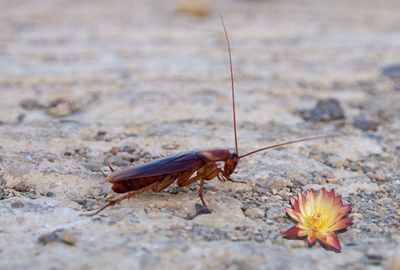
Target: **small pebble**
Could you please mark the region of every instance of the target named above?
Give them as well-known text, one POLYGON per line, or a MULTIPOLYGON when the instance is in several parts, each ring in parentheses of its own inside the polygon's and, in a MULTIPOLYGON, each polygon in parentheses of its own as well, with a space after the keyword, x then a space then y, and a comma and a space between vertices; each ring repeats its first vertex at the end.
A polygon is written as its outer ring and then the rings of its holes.
POLYGON ((39 188, 35 188, 34 191, 35 194, 39 196, 43 195, 43 190, 39 188))
POLYGON ((356 118, 358 119, 355 119, 353 124, 354 126, 355 127, 360 129, 364 131, 368 131, 370 130, 372 131, 376 131, 378 127, 378 122, 373 121, 366 119, 362 119, 356 118))
POLYGON ((121 152, 121 149, 118 147, 113 147, 108 151, 112 154, 115 155, 120 152, 121 152))
POLYGON ((329 178, 325 180, 328 182, 326 183, 340 183, 340 181, 342 180, 333 178, 329 178))
POLYGON ((276 176, 272 178, 268 181, 268 182, 265 187, 269 189, 275 190, 275 192, 278 188, 280 190, 286 187, 288 187, 292 186, 292 182, 282 177, 276 176))
POLYGON ((179 10, 182 12, 200 17, 202 17, 206 16, 210 14, 210 9, 209 2, 206 0, 181 0, 179 3, 179 10))
POLYGON ((339 100, 332 98, 328 99, 319 100, 316 106, 312 109, 305 111, 304 110, 301 114, 304 120, 313 122, 328 121, 336 120, 345 118, 343 110, 340 104, 339 100))
POLYGON ((170 150, 175 150, 179 148, 179 144, 168 144, 160 146, 163 148, 161 149, 170 150))
POLYGON ((20 224, 21 225, 22 224, 27 220, 23 217, 19 217, 21 216, 17 217, 16 219, 19 225, 20 224))
POLYGON ((63 117, 71 114, 76 112, 80 110, 80 107, 76 102, 62 98, 58 98, 51 102, 50 106, 47 111, 50 115, 57 117, 63 117))
POLYGON ((75 244, 77 241, 76 235, 71 231, 67 230, 63 231, 62 231, 60 235, 60 239, 65 243, 71 245, 75 245, 75 244))
POLYGON ((104 138, 107 133, 106 131, 98 131, 95 137, 94 137, 97 141, 101 141, 105 139, 104 138))
POLYGON ((86 194, 85 197, 87 199, 93 199, 96 197, 92 194, 86 194))
POLYGON ((369 173, 366 174, 368 177, 377 181, 383 181, 385 178, 386 177, 382 174, 369 172, 369 173))
POLYGON ((23 208, 24 206, 24 204, 23 203, 19 201, 16 201, 11 203, 11 208, 15 209, 19 208, 23 208))
POLYGON ((61 229, 48 234, 41 235, 38 240, 41 244, 45 245, 52 242, 61 242, 69 245, 73 245, 75 244, 77 240, 75 235, 72 231, 61 229))
POLYGON ((270 219, 266 219, 265 222, 269 225, 273 225, 275 221, 270 219))
POLYGON ((42 104, 36 99, 28 98, 29 99, 25 99, 20 102, 20 105, 23 109, 28 110, 36 110, 43 109, 45 106, 42 104))
POLYGON ((286 216, 286 212, 285 209, 279 206, 272 206, 267 212, 267 218, 272 220, 275 219, 286 216))
POLYGON ((72 198, 71 200, 77 203, 82 205, 83 204, 87 201, 86 199, 79 197, 75 197, 77 198, 72 198))
POLYGON ((263 242, 264 240, 263 236, 259 235, 258 235, 253 239, 257 242, 263 242))
POLYGON ((382 199, 378 199, 376 202, 377 204, 381 206, 388 205, 394 201, 390 198, 380 198, 382 199))
POLYGON ((59 241, 57 240, 59 239, 57 234, 52 233, 50 234, 41 235, 38 239, 39 243, 42 243, 40 244, 45 245, 51 242, 59 241))
POLYGON ((383 257, 381 255, 377 254, 366 254, 367 259, 369 264, 374 265, 380 265, 383 259, 383 257))
POLYGON ((122 167, 128 166, 129 164, 130 163, 124 160, 120 157, 116 155, 114 155, 106 158, 104 162, 106 164, 111 164, 116 165, 122 167))
POLYGON ((399 63, 395 63, 386 66, 382 68, 382 74, 389 77, 400 78, 400 65, 399 63))
POLYGON ((321 185, 326 184, 327 180, 323 177, 318 174, 316 174, 314 178, 314 182, 317 184, 321 185))
POLYGON ((196 203, 195 207, 196 211, 196 216, 204 214, 211 214, 211 212, 208 208, 201 204, 196 203))
POLYGON ((251 218, 260 219, 265 217, 265 211, 261 209, 257 208, 252 208, 248 209, 243 213, 247 216, 251 218))
POLYGON ((54 197, 55 195, 55 193, 48 191, 47 193, 46 191, 46 196, 49 197, 54 197))
POLYGON ((34 199, 32 200, 37 199, 41 197, 35 194, 29 194, 28 197, 30 199, 34 199))
POLYGON ((302 239, 291 240, 287 239, 289 240, 285 241, 285 246, 287 246, 291 248, 305 248, 307 246, 307 242, 302 239))
POLYGON ((117 156, 123 159, 124 160, 131 162, 133 162, 138 160, 141 158, 138 155, 130 154, 127 152, 121 152, 117 153, 117 156))
POLYGON ((89 170, 93 172, 96 172, 100 170, 102 166, 101 164, 90 162, 85 162, 87 163, 82 163, 83 166, 89 170))
POLYGON ((358 171, 360 168, 361 167, 357 164, 355 163, 350 163, 347 168, 348 168, 352 171, 358 171))
POLYGON ((26 182, 24 181, 22 181, 20 182, 14 186, 14 190, 18 191, 19 192, 26 192, 28 188, 27 189, 26 182))

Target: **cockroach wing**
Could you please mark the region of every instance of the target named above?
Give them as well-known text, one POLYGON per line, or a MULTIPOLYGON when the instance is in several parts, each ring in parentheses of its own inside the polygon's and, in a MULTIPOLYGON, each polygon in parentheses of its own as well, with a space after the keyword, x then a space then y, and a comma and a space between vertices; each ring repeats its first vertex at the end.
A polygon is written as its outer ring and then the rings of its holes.
POLYGON ((227 149, 215 148, 217 149, 201 150, 196 151, 196 153, 203 161, 208 162, 212 162, 225 161, 231 154, 229 150, 227 149))
POLYGON ((192 151, 174 155, 165 157, 143 164, 133 167, 126 168, 117 170, 109 174, 107 178, 111 182, 125 181, 131 179, 151 177, 170 174, 179 172, 184 171, 195 168, 199 168, 207 164, 195 153, 198 151, 192 151))

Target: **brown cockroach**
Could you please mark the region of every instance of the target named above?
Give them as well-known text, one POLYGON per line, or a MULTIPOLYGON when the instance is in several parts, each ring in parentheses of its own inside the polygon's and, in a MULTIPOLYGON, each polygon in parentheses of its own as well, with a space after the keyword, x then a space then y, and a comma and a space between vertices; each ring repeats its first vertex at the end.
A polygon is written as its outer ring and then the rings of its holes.
POLYGON ((117 193, 123 193, 132 192, 111 201, 95 212, 87 214, 82 214, 79 216, 94 216, 101 212, 106 208, 145 191, 151 189, 155 192, 159 192, 171 185, 176 179, 178 187, 183 187, 200 180, 199 196, 204 206, 207 206, 203 198, 204 182, 216 178, 220 181, 228 181, 240 183, 247 183, 245 182, 232 180, 230 176, 235 170, 240 159, 258 152, 277 147, 301 142, 319 139, 336 137, 341 135, 331 135, 308 138, 282 143, 258 149, 240 156, 239 157, 236 124, 234 86, 233 69, 230 45, 226 28, 221 15, 220 15, 228 48, 230 68, 232 92, 233 121, 235 144, 236 153, 232 153, 227 149, 219 148, 215 149, 191 151, 174 155, 164 157, 147 163, 132 167, 116 170, 109 165, 111 172, 107 177, 107 181, 113 184, 112 190, 117 193), (217 162, 225 162, 223 168, 218 167, 217 162))

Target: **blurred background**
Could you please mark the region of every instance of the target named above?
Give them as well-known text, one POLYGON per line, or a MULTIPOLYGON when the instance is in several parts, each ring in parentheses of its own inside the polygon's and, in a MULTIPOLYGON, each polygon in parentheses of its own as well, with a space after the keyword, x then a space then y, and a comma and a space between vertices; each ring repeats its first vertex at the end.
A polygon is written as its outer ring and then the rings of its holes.
POLYGON ((271 120, 293 124, 302 122, 299 111, 312 108, 319 99, 336 98, 345 108, 349 122, 358 117, 380 121, 378 114, 397 105, 389 100, 382 101, 378 90, 393 90, 393 81, 382 75, 382 68, 399 62, 400 42, 398 9, 400 5, 399 1, 307 1, 243 0, 221 1, 194 0, 160 1, 87 1, 0 1, 0 64, 1 110, 0 121, 7 123, 24 122, 43 122, 60 117, 85 122, 96 122, 120 124, 139 124, 148 121, 157 122, 196 119, 215 121, 230 121, 230 93, 228 56, 219 13, 224 16, 231 41, 238 98, 238 118, 242 121, 266 123, 271 120))

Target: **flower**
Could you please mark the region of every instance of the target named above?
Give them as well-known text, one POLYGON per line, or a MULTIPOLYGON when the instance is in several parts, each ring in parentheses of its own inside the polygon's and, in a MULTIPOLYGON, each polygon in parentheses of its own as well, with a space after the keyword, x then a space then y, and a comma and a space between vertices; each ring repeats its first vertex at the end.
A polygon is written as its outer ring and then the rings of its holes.
POLYGON ((314 189, 308 190, 305 198, 299 191, 298 193, 298 202, 290 195, 290 200, 294 209, 286 208, 287 213, 295 220, 300 223, 283 233, 283 235, 292 236, 307 236, 308 242, 310 245, 318 238, 324 245, 338 249, 342 249, 334 232, 335 231, 343 229, 347 227, 346 223, 353 221, 352 218, 341 218, 348 213, 351 208, 351 204, 343 206, 341 200, 341 195, 335 197, 333 188, 327 195, 324 187, 317 196, 314 189))

